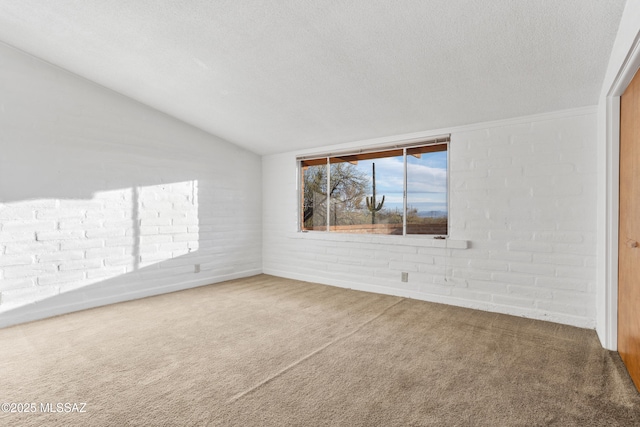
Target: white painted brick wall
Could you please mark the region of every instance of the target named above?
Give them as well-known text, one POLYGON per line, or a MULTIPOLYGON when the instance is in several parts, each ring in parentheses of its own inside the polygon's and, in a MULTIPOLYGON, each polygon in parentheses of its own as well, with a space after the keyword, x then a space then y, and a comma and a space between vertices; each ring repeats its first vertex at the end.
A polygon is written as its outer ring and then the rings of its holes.
POLYGON ((470 249, 449 249, 398 244, 385 245, 382 236, 376 242, 366 237, 345 240, 340 234, 318 240, 318 233, 297 233, 296 155, 305 153, 289 153, 263 157, 264 239, 263 270, 268 273, 337 285, 507 313, 586 327, 595 327, 596 191, 596 119, 595 108, 571 111, 453 130, 450 147, 450 239, 469 240, 470 249), (402 271, 409 272, 409 283, 400 281, 402 271))
POLYGON ((89 306, 216 282, 224 279, 255 274, 261 272, 261 161, 259 157, 142 105, 0 44, 0 108, 0 326, 89 306), (194 264, 201 264, 200 273, 194 273, 194 264))

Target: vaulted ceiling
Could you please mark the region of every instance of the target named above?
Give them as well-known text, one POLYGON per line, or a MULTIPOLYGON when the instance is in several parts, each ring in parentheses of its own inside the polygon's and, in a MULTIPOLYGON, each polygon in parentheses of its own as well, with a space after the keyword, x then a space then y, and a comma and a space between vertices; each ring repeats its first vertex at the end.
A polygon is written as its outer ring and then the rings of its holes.
POLYGON ((480 122, 596 104, 625 0, 315 0, 179 0, 0 0, 0 40, 15 47, 260 154, 267 154, 480 122))

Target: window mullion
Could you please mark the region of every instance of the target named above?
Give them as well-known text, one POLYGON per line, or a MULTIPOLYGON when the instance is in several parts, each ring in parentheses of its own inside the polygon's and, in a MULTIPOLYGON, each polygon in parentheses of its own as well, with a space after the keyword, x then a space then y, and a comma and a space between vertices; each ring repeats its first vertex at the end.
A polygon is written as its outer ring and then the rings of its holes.
POLYGON ((305 231, 307 218, 309 230, 320 230, 322 192, 320 176, 325 166, 325 232, 393 234, 409 236, 409 224, 412 235, 417 234, 448 235, 448 214, 450 198, 450 185, 448 169, 449 136, 433 143, 397 145, 378 149, 365 149, 297 158, 301 172, 298 177, 300 231, 305 231), (371 200, 367 193, 367 185, 371 185, 373 161, 377 167, 379 158, 380 167, 379 172, 380 183, 385 189, 387 200, 371 200), (402 181, 402 217, 399 225, 397 221, 397 185, 402 181), (412 216, 410 225, 408 214, 409 209, 408 190, 409 178, 412 178, 412 216), (372 208, 377 212, 384 202, 384 209, 374 221, 372 208), (332 180, 339 186, 335 191, 336 204, 333 203, 332 180), (309 168, 308 186, 305 168, 309 168), (412 171, 409 177, 409 161, 411 161, 412 171), (444 204, 446 210, 443 214, 439 212, 444 204), (398 170, 398 161, 402 162, 402 168, 398 170), (334 230, 330 230, 333 215, 334 230))
POLYGON ((403 236, 407 235, 407 149, 403 147, 403 162, 404 166, 403 171, 404 169, 403 178, 403 236))
POLYGON ((327 203, 326 212, 326 231, 330 233, 330 223, 331 203, 330 196, 331 172, 331 168, 330 159, 331 158, 327 157, 327 179, 326 194, 327 192, 326 199, 326 205, 327 203))

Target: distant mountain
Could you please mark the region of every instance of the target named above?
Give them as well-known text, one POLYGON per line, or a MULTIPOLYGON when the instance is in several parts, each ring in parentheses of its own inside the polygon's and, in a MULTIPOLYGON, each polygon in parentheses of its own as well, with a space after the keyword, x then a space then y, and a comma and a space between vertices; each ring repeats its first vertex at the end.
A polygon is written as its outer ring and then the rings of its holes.
POLYGON ((446 218, 447 216, 447 211, 419 211, 417 215, 421 217, 434 218, 446 218))

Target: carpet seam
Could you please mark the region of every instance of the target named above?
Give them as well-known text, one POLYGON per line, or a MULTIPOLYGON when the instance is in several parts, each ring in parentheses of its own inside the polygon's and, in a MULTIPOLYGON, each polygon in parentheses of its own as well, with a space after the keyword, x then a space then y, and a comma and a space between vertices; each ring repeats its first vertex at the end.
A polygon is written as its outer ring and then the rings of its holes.
POLYGON ((274 374, 250 388, 231 397, 227 402, 230 404, 235 402, 247 395, 266 385, 275 379, 281 376, 290 370, 331 346, 341 341, 350 337, 361 330, 363 328, 382 316, 388 311, 406 299, 402 298, 384 309, 374 317, 361 324, 352 331, 344 335, 338 337, 306 355, 289 365, 283 368, 274 374))

